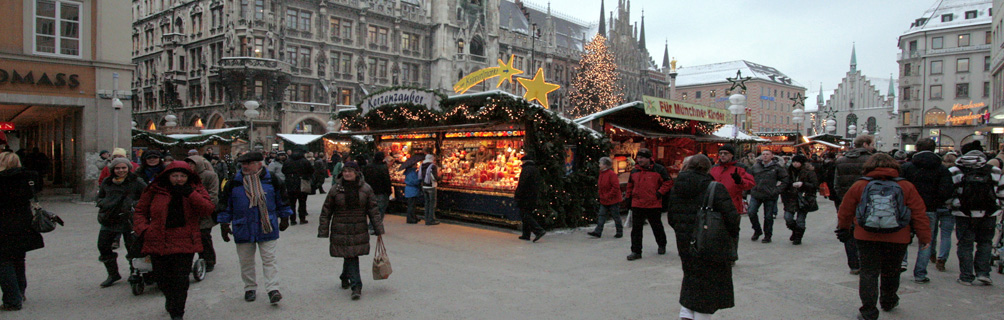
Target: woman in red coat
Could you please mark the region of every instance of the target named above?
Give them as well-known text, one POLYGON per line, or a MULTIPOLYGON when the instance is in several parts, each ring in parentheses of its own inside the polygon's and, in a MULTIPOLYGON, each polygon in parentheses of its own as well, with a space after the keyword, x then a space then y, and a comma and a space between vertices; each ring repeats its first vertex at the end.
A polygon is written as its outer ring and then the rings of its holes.
POLYGON ((134 231, 143 242, 142 253, 151 255, 154 272, 159 288, 163 291, 166 298, 166 308, 173 319, 182 319, 189 285, 188 275, 191 271, 194 253, 202 251, 201 233, 199 227, 200 218, 209 216, 215 208, 199 178, 185 161, 175 161, 160 174, 155 179, 143 193, 135 209, 134 218, 134 231))
POLYGON ((620 184, 618 176, 612 169, 613 163, 609 157, 604 157, 599 160, 600 173, 598 179, 598 190, 600 206, 597 216, 597 225, 595 230, 586 234, 600 239, 607 219, 614 219, 616 230, 615 238, 621 238, 623 233, 623 226, 620 214, 619 204, 623 200, 620 188, 620 184))

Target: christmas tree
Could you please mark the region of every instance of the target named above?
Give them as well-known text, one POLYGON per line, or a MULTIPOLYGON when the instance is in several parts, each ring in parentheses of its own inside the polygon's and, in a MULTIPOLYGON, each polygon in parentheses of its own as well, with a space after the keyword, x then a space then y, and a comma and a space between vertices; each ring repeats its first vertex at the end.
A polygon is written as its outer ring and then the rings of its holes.
POLYGON ((623 103, 623 95, 617 85, 618 74, 614 60, 613 54, 609 52, 605 42, 606 38, 598 33, 585 47, 585 53, 580 60, 577 74, 572 84, 575 89, 570 95, 571 109, 568 114, 573 118, 577 118, 616 106, 623 103))

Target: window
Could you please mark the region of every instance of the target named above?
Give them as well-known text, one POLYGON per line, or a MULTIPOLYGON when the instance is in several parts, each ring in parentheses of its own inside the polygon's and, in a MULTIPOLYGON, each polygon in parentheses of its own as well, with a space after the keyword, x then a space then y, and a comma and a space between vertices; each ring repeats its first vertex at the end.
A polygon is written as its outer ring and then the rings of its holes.
POLYGON ((378 28, 375 26, 371 25, 369 26, 368 27, 368 42, 371 44, 375 44, 377 43, 378 35, 378 28))
POLYGON ((709 94, 712 98, 716 97, 716 90, 710 90, 709 94))
POLYGON ((303 68, 311 68, 311 48, 307 47, 302 47, 299 52, 300 58, 300 67, 303 68))
POLYGON ((385 28, 379 28, 379 44, 383 46, 387 46, 389 43, 389 29, 385 28))
POLYGON ((341 89, 340 96, 340 103, 343 105, 351 105, 352 89, 341 89))
POLYGON ((985 56, 984 60, 984 64, 983 71, 987 72, 990 71, 991 59, 991 57, 989 56, 985 56))
POLYGON ((300 85, 299 101, 307 102, 311 102, 311 86, 309 85, 300 85))
POLYGON ((992 44, 992 32, 990 31, 986 31, 985 34, 985 44, 992 44))
POLYGON ((931 85, 930 88, 930 99, 941 99, 942 97, 942 85, 931 85))
POLYGON ((983 96, 984 98, 988 98, 990 95, 990 82, 984 82, 983 85, 983 96))
POLYGON ((42 53, 80 57, 80 16, 81 4, 72 2, 57 0, 38 0, 36 4, 35 17, 35 44, 34 49, 36 53, 42 53))
POLYGON ((696 91, 695 94, 695 99, 700 99, 702 95, 702 92, 700 91, 696 91))
POLYGON ((254 41, 254 49, 253 56, 258 58, 262 58, 263 56, 264 42, 264 38, 255 38, 254 41))
POLYGON ((970 11, 966 11, 965 14, 965 19, 973 19, 977 17, 977 12, 976 10, 972 10, 970 11))
POLYGON ((934 49, 942 49, 944 46, 943 37, 934 37, 933 39, 932 37, 931 48, 934 49))
POLYGON ((960 58, 958 59, 957 60, 957 65, 956 72, 961 73, 965 72, 969 72, 969 59, 967 58, 960 58))
POLYGON ((918 44, 917 40, 914 40, 909 42, 909 50, 912 54, 913 53, 917 51, 918 44))
POLYGON ((909 101, 911 98, 911 92, 910 87, 903 87, 902 90, 902 97, 903 101, 909 101))
POLYGON ((342 25, 341 30, 342 34, 341 37, 345 39, 352 39, 352 21, 344 20, 341 21, 342 25))
POLYGON ((953 18, 953 14, 943 14, 941 17, 941 21, 944 22, 951 22, 953 18))
POLYGON ((936 108, 930 110, 925 113, 924 120, 924 125, 945 125, 947 119, 947 115, 945 111, 936 108))
POLYGON ((967 83, 958 83, 960 84, 956 84, 956 98, 968 98, 969 96, 969 84, 967 83))
POLYGON ((378 73, 378 77, 381 78, 387 78, 388 60, 382 59, 380 59, 378 65, 379 68, 378 73))
POLYGON ((341 32, 340 29, 341 25, 340 23, 340 19, 331 17, 330 20, 329 24, 330 28, 330 36, 333 38, 337 38, 341 36, 341 32))
POLYGON ((911 112, 909 111, 904 111, 902 114, 903 118, 902 119, 902 125, 906 126, 911 125, 911 112))
POLYGON ((264 15, 264 0, 255 0, 255 4, 254 13, 255 19, 260 20, 264 18, 263 13, 264 15))
POLYGON ((300 11, 300 21, 299 25, 301 31, 310 32, 311 28, 311 12, 307 11, 300 11))
POLYGON ((294 9, 287 9, 286 20, 286 28, 292 30, 297 30, 297 21, 298 14, 296 10, 294 9))
POLYGON ((376 77, 377 67, 377 59, 375 58, 368 58, 368 74, 370 78, 374 78, 376 77))
POLYGON ((942 69, 943 65, 943 61, 939 60, 935 60, 937 61, 931 61, 931 65, 930 72, 931 75, 940 74, 942 74, 943 70, 942 69))
POLYGON ((297 47, 292 46, 288 47, 287 46, 286 61, 286 62, 290 64, 292 66, 297 66, 298 58, 297 51, 298 53, 297 47))
POLYGON ((968 34, 960 34, 958 37, 958 47, 965 47, 970 45, 970 35, 968 34))
POLYGON ((911 76, 911 71, 912 65, 909 63, 905 63, 903 66, 903 76, 911 76))
POLYGON ((352 55, 347 53, 342 53, 341 56, 341 65, 340 69, 343 74, 350 74, 351 68, 352 55))

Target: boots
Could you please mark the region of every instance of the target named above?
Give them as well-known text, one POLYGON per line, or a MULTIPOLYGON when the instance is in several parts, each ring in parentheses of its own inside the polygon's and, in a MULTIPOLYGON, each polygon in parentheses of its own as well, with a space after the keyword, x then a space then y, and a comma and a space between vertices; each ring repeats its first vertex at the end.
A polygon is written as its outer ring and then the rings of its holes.
POLYGON ((117 281, 122 279, 121 275, 119 274, 117 262, 116 260, 107 260, 103 262, 106 268, 108 275, 107 279, 100 284, 100 287, 105 288, 113 285, 117 281))
POLYGON ((802 243, 802 239, 805 232, 805 228, 797 228, 793 231, 792 240, 792 244, 795 245, 799 245, 802 243))

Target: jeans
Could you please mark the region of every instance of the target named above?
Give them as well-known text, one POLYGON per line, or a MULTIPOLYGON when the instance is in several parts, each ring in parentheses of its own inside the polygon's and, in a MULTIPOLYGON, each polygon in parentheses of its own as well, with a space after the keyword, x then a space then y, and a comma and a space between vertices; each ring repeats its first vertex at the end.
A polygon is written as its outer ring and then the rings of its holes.
POLYGON ((752 196, 749 202, 749 210, 747 211, 755 233, 762 233, 768 238, 772 236, 773 222, 777 214, 777 196, 775 196, 769 200, 761 200, 752 196), (759 219, 758 211, 762 203, 764 207, 764 220, 762 229, 759 219))
POLYGON ((631 237, 631 251, 634 253, 642 253, 643 231, 643 227, 646 220, 651 225, 657 244, 660 248, 664 248, 668 242, 663 223, 660 219, 662 208, 632 208, 633 213, 631 237))
MULTIPOLYGON (((306 206, 306 202, 308 194, 300 192, 291 192, 289 195, 290 206, 292 211, 299 214, 300 222, 306 222, 306 216, 308 215, 306 206), (299 205, 299 208, 296 206, 299 205)), ((296 215, 295 214, 291 217, 291 221, 296 222, 296 215)))
POLYGON ((19 252, 15 253, 6 253, 0 254, 0 290, 2 290, 2 301, 3 305, 15 307, 21 307, 27 285, 25 263, 25 252, 19 252))
POLYGON ((616 229, 616 234, 621 235, 623 232, 623 225, 619 209, 619 202, 611 205, 600 205, 597 216, 597 225, 593 232, 601 236, 607 219, 611 219, 614 220, 616 229))
POLYGON ((417 197, 410 197, 405 199, 407 200, 406 222, 411 223, 416 223, 420 220, 415 216, 414 210, 419 198, 417 197))
MULTIPOLYGON (((934 246, 932 243, 924 250, 922 245, 918 250, 918 254, 915 265, 914 272, 914 278, 917 280, 927 278, 927 269, 934 246)), ((932 240, 937 237, 937 233, 934 228, 934 221, 936 221, 938 213, 936 212, 927 212, 927 216, 932 223, 932 240)))
POLYGON ((436 221, 435 214, 436 209, 437 205, 437 190, 434 188, 423 188, 424 199, 425 217, 425 221, 427 225, 436 221))
POLYGON ((358 257, 346 257, 343 261, 343 269, 341 274, 339 278, 343 280, 348 280, 352 289, 361 289, 362 286, 361 279, 359 261, 360 261, 358 257))
POLYGON ((389 206, 389 194, 375 194, 378 209, 381 216, 382 217, 386 214, 388 206, 389 206))
POLYGON ((211 231, 211 227, 206 229, 200 229, 203 248, 203 251, 199 253, 199 257, 205 261, 207 266, 215 266, 216 262, 216 256, 215 251, 212 240, 211 231))
POLYGON ((983 276, 988 277, 991 269, 991 243, 994 236, 996 217, 989 217, 975 218, 956 216, 956 229, 958 242, 957 255, 959 260, 960 272, 959 279, 966 282, 971 282, 978 276, 983 276), (975 244, 975 258, 974 255, 974 242, 975 244))
MULTIPOLYGON (((112 248, 113 243, 115 243, 117 238, 121 235, 124 240, 125 248, 127 251, 132 248, 134 239, 131 235, 120 232, 105 230, 100 230, 97 245, 99 252, 99 261, 105 262, 106 261, 115 261, 119 255, 112 248)), ((134 254, 131 252, 127 252, 126 258, 128 259, 134 254)))
MULTIPOLYGON (((847 260, 848 265, 851 270, 860 270, 860 261, 857 243, 857 240, 853 236, 853 224, 850 230, 852 236, 844 244, 845 253, 847 260)), ((834 201, 836 207, 838 211, 842 200, 838 199, 834 201)))
POLYGON ((193 253, 183 253, 151 257, 154 272, 157 276, 157 284, 163 293, 166 299, 165 308, 172 317, 180 317, 184 315, 187 296, 187 292, 189 288, 189 275, 192 270, 193 253))
POLYGON ((955 216, 951 214, 949 210, 945 209, 939 209, 937 212, 937 218, 931 220, 932 237, 931 246, 932 251, 931 255, 935 256, 940 260, 947 260, 951 250, 952 240, 952 236, 955 226, 955 216), (941 241, 939 246, 938 236, 939 232, 941 241))
POLYGON ((859 276, 859 296, 863 306, 859 308, 861 316, 865 319, 878 319, 879 310, 876 306, 877 302, 886 307, 897 305, 899 298, 897 294, 900 282, 900 263, 907 249, 907 244, 858 240, 857 244, 860 251, 861 272, 859 276), (881 276, 881 285, 878 284, 881 276))
POLYGON ((265 279, 267 291, 279 290, 279 283, 278 268, 276 260, 276 240, 262 242, 242 243, 236 244, 241 268, 242 278, 245 285, 244 291, 255 291, 257 288, 255 269, 255 254, 256 248, 259 250, 262 262, 262 268, 265 279))
POLYGON ((536 220, 534 216, 534 208, 527 208, 519 207, 522 218, 522 238, 529 238, 532 233, 540 234, 545 231, 539 224, 536 220))

